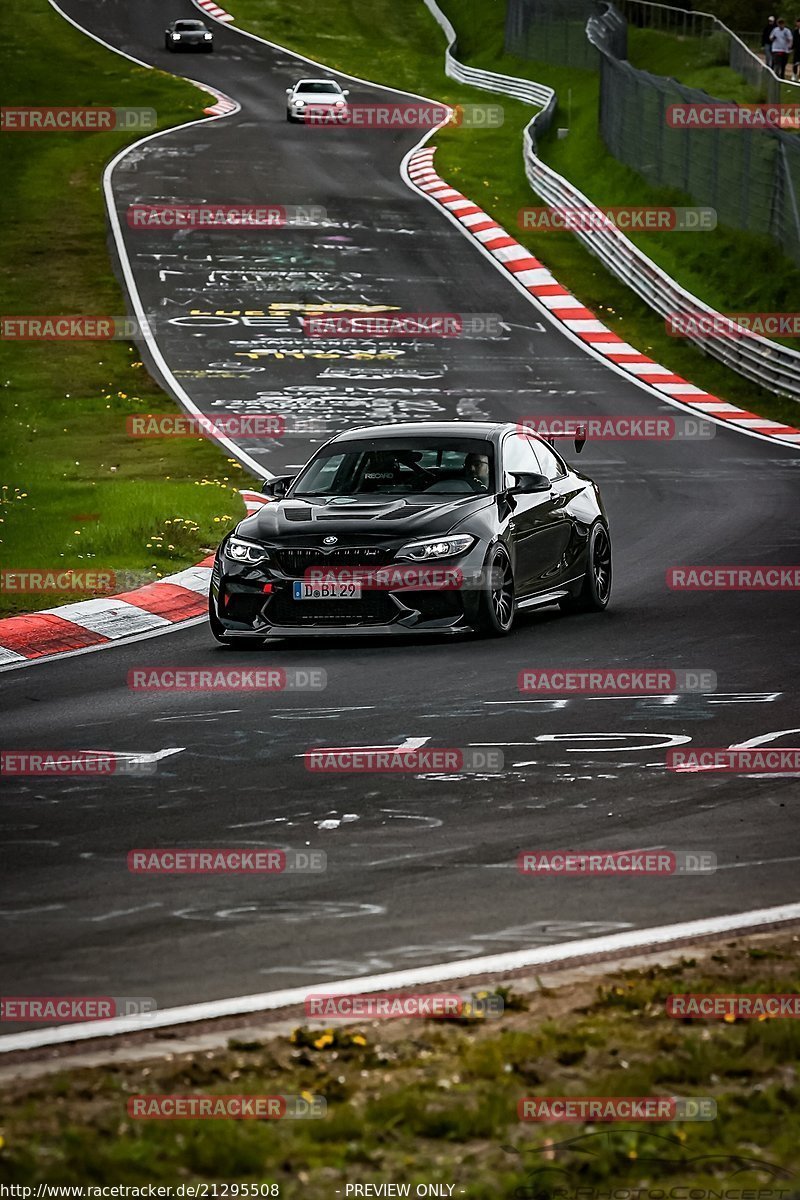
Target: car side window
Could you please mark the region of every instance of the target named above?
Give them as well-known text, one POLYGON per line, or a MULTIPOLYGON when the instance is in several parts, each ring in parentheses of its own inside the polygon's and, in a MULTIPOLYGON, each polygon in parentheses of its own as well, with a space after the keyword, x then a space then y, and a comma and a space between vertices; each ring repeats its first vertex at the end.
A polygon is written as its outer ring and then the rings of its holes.
POLYGON ((565 467, 560 459, 546 443, 535 443, 534 448, 539 464, 540 473, 553 480, 564 477, 566 473, 565 467))
POLYGON ((503 447, 504 488, 514 487, 513 474, 529 473, 538 474, 542 472, 531 443, 525 435, 513 434, 506 438, 503 447))

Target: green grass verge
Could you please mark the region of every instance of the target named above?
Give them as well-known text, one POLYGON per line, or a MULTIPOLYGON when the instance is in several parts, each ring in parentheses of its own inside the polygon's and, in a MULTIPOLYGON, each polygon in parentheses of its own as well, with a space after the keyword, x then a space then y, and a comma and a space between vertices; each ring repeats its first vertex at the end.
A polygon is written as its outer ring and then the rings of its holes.
MULTIPOLYGON (((702 90, 716 98, 744 104, 764 101, 766 97, 761 90, 754 87, 728 66, 728 45, 726 35, 717 32, 706 38, 678 35, 650 29, 639 29, 629 26, 628 47, 629 60, 634 66, 658 75, 669 77, 687 86, 702 90)), ((781 100, 797 104, 798 90, 781 83, 781 100)))
POLYGON ((577 1188, 714 1188, 784 1188, 784 1197, 794 1193, 800 1162, 800 1023, 792 1019, 682 1022, 664 1015, 669 993, 785 993, 797 990, 797 937, 785 933, 721 943, 706 958, 638 971, 610 969, 600 983, 590 978, 557 989, 509 996, 503 1017, 470 1022, 384 1021, 311 1030, 302 1026, 289 1037, 261 1038, 256 1029, 229 1041, 227 1050, 189 1054, 177 1045, 152 1061, 70 1071, 8 1085, 0 1102, 0 1183, 134 1184, 206 1181, 277 1183, 281 1196, 318 1200, 344 1195, 345 1183, 448 1183, 471 1200, 518 1196, 573 1196, 577 1188), (716 1120, 594 1127, 587 1124, 533 1125, 516 1119, 519 1098, 555 1096, 711 1096, 718 1106, 716 1120), (132 1094, 300 1094, 325 1097, 328 1115, 317 1120, 136 1120, 126 1114, 132 1094), (595 1134, 571 1147, 559 1143, 595 1134))
MULTIPOLYGON (((236 487, 244 476, 242 468, 206 439, 131 439, 124 424, 131 412, 179 412, 143 368, 133 347, 121 341, 56 343, 6 341, 4 347, 2 424, 3 488, 0 492, 0 564, 4 569, 111 568, 151 580, 194 563, 219 540, 219 530, 244 511, 236 487)), ((6 161, 0 209, 4 239, 0 309, 5 314, 122 315, 126 309, 110 263, 101 179, 104 164, 141 133, 2 133, 6 161)), ((69 25, 43 0, 10 0, 3 48, 5 94, 17 105, 77 105, 155 108, 160 129, 200 117, 208 99, 193 86, 158 72, 137 67, 107 51, 69 25)), ((43 608, 83 597, 74 593, 27 595, 0 592, 0 615, 43 608)))
MULTIPOLYGON (((443 177, 485 208, 553 271, 556 276, 626 340, 703 388, 759 414, 794 424, 800 420, 798 405, 744 380, 694 347, 666 334, 662 321, 622 283, 614 278, 571 234, 537 234, 518 227, 519 209, 537 202, 523 171, 520 134, 532 116, 530 107, 503 97, 504 127, 490 132, 452 127, 437 133, 437 167, 443 177)), ((461 86, 444 77, 444 37, 420 0, 374 0, 367 23, 356 0, 342 0, 333 7, 322 0, 310 0, 301 10, 274 0, 232 0, 228 6, 242 27, 341 70, 453 103, 493 102, 489 94, 461 86)), ((439 0, 459 34, 459 57, 470 64, 539 81, 556 88, 562 103, 555 125, 566 125, 568 94, 571 90, 571 133, 565 140, 547 139, 542 150, 546 160, 600 204, 680 205, 693 203, 680 192, 649 187, 636 173, 616 161, 606 150, 597 128, 598 80, 596 73, 524 61, 503 53, 504 2, 495 0, 439 0)), ((753 263, 773 263, 776 249, 770 240, 720 228, 707 234, 641 234, 633 239, 680 283, 721 311, 793 312, 800 289, 800 271, 782 264, 781 271, 753 270, 753 263)))

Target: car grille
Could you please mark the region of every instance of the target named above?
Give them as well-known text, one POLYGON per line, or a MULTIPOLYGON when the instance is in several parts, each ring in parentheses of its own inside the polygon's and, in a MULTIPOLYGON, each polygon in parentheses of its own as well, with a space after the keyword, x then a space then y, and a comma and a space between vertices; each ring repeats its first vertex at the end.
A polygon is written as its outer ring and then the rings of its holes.
POLYGON ((363 593, 363 600, 296 601, 287 593, 278 594, 271 601, 266 611, 266 617, 270 623, 283 626, 329 626, 333 627, 388 624, 398 616, 398 609, 385 592, 363 593))
POLYGON ((290 576, 303 574, 307 569, 316 567, 357 566, 380 566, 388 563, 394 559, 393 551, 378 547, 344 547, 328 551, 317 548, 283 548, 272 553, 272 557, 281 571, 290 576))

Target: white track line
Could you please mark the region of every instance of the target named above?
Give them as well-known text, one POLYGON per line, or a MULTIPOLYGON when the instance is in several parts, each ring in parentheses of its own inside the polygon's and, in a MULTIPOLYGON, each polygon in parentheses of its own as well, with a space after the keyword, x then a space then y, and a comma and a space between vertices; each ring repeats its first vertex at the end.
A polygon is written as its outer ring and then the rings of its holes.
POLYGON ((142 1019, 128 1017, 32 1030, 0 1037, 0 1054, 117 1035, 188 1024, 220 1018, 270 1011, 303 1004, 307 996, 314 994, 366 994, 471 977, 502 977, 512 972, 594 956, 619 956, 681 941, 752 930, 760 927, 800 920, 800 903, 789 903, 775 907, 651 928, 640 929, 536 949, 509 952, 326 983, 316 981, 313 985, 186 1005, 149 1014, 142 1019))

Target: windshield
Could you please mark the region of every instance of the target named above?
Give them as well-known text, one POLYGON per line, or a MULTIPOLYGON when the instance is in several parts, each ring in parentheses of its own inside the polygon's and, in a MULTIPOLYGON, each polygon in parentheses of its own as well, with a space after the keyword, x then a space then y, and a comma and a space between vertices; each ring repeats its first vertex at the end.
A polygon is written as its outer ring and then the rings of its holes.
POLYGON ((328 82, 324 81, 301 81, 297 86, 296 90, 300 92, 314 94, 334 93, 340 94, 341 90, 338 84, 332 81, 328 82))
POLYGON ((194 20, 181 20, 175 22, 175 29, 179 31, 201 31, 206 29, 202 22, 194 20))
POLYGON ((478 439, 443 437, 377 439, 363 442, 343 442, 330 444, 302 471, 289 493, 293 496, 333 496, 425 494, 486 494, 494 490, 494 454, 492 444, 478 439))

